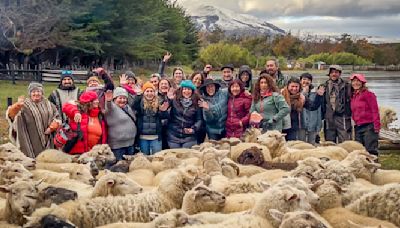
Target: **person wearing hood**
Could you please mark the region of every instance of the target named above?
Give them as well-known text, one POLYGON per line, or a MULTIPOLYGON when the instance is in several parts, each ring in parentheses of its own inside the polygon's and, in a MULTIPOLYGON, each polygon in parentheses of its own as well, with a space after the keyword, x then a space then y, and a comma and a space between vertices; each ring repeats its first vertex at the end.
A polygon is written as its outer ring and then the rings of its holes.
POLYGON ((229 95, 227 111, 226 130, 226 137, 229 138, 233 137, 240 138, 249 124, 250 115, 249 111, 251 106, 252 97, 248 94, 245 91, 244 83, 240 79, 235 79, 229 83, 228 89, 229 95))
POLYGON ((190 80, 183 80, 180 85, 179 89, 177 90, 175 98, 171 101, 171 109, 169 114, 168 125, 168 131, 167 129, 168 137, 168 144, 171 149, 176 148, 190 148, 197 143, 197 135, 200 130, 202 123, 202 114, 201 109, 198 104, 199 100, 199 97, 197 93, 195 93, 196 87, 190 80))
POLYGON ((199 101, 199 105, 203 110, 203 118, 205 122, 207 135, 209 139, 215 140, 219 140, 225 137, 225 124, 227 116, 228 90, 226 89, 220 89, 221 85, 217 82, 211 79, 206 79, 204 83, 200 88, 200 91, 203 96, 203 99, 199 101))
MULTIPOLYGON (((283 96, 279 92, 279 90, 275 83, 275 80, 268 74, 262 73, 259 78, 255 84, 255 87, 253 91, 253 100, 250 111, 251 113, 256 112, 262 116, 262 120, 260 126, 263 132, 270 130, 274 130, 283 131, 283 118, 289 114, 290 110, 288 105, 283 96)), ((253 125, 253 123, 250 124, 253 125)))
POLYGON ((380 118, 376 95, 366 87, 367 80, 363 74, 353 74, 350 78, 352 87, 351 108, 352 113, 352 117, 355 123, 355 140, 363 144, 367 151, 372 154, 378 156, 378 146, 379 132, 381 127, 380 124, 380 118))
POLYGON ((251 68, 247 65, 242 65, 239 69, 238 79, 240 79, 245 85, 245 90, 250 93, 252 92, 252 73, 251 68))
POLYGON ((79 87, 76 87, 74 82, 74 78, 72 74, 72 71, 68 70, 62 70, 61 75, 60 82, 58 86, 58 88, 53 91, 52 92, 48 98, 49 101, 54 104, 56 108, 61 115, 62 124, 66 122, 67 118, 63 112, 62 114, 62 106, 66 103, 70 101, 73 101, 78 100, 79 97, 82 92, 79 87))

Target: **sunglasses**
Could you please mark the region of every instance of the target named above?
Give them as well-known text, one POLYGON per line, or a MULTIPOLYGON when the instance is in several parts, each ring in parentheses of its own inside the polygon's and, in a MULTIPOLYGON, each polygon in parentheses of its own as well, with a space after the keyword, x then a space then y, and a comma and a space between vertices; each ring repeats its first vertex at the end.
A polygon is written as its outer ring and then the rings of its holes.
POLYGON ((72 75, 72 71, 70 70, 62 70, 61 73, 63 75, 72 75))

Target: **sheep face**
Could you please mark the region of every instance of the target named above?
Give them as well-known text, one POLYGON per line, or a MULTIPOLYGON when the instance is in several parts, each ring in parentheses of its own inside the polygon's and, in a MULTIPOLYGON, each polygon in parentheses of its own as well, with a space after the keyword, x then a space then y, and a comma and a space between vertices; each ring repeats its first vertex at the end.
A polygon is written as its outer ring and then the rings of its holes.
POLYGON ((0 154, 5 153, 14 153, 12 154, 18 153, 23 154, 16 146, 11 143, 8 143, 0 145, 0 154))
POLYGON ((328 226, 319 218, 313 213, 309 211, 300 211, 288 212, 284 214, 278 210, 272 209, 270 211, 272 217, 276 220, 282 224, 278 227, 281 228, 289 228, 293 227, 306 228, 310 227, 319 228, 327 228, 328 226))
POLYGON ((182 177, 182 185, 184 190, 190 190, 197 183, 199 175, 199 168, 198 168, 194 166, 187 166, 179 170, 182 177))
POLYGON ((78 196, 77 192, 63 188, 61 188, 49 186, 41 191, 40 190, 39 196, 39 200, 42 205, 47 207, 51 206, 52 203, 59 204, 60 204, 69 200, 74 200, 78 198, 78 196))
POLYGON ((189 215, 184 212, 180 210, 173 209, 173 210, 163 214, 152 212, 149 213, 151 218, 152 218, 154 226, 153 227, 163 228, 184 227, 182 226, 192 225, 200 223, 201 222, 198 222, 194 219, 190 218, 189 215))
POLYGON ((11 184, 18 180, 28 180, 33 179, 33 175, 21 164, 17 163, 6 162, 4 166, 0 166, 0 182, 7 185, 11 184))
POLYGON ((389 125, 394 122, 398 120, 396 111, 391 108, 384 107, 380 107, 380 120, 382 127, 382 129, 388 130, 389 129, 389 125))
POLYGON ((126 160, 122 160, 120 161, 119 161, 114 165, 111 167, 110 166, 110 171, 115 172, 120 172, 125 173, 129 172, 129 170, 130 162, 126 160))
POLYGON ((191 199, 195 202, 201 202, 201 207, 208 209, 204 211, 218 211, 224 207, 226 198, 225 199, 225 195, 217 191, 215 191, 209 188, 203 184, 200 184, 195 187, 192 190, 195 194, 192 195, 193 199, 191 199))
POLYGON ((69 172, 70 174, 70 178, 73 179, 74 179, 89 185, 94 185, 95 183, 95 179, 94 179, 90 170, 90 165, 89 163, 86 165, 80 165, 77 169, 72 171, 73 172, 69 172))
POLYGON ((272 130, 274 131, 269 131, 257 137, 257 142, 268 147, 271 150, 273 150, 277 148, 282 144, 286 142, 284 136, 286 135, 276 130, 272 130))
POLYGON ((126 174, 122 173, 117 173, 107 172, 106 175, 102 176, 96 184, 95 188, 92 193, 97 193, 99 194, 93 196, 106 196, 109 194, 115 196, 122 196, 130 194, 137 194, 142 192, 143 188, 138 184, 132 180, 127 177, 126 174), (105 189, 108 189, 106 193, 105 189))
POLYGON ((258 128, 250 127, 252 128, 247 128, 243 135, 242 134, 241 140, 244 142, 253 143, 257 143, 257 137, 262 134, 260 129, 258 128))
POLYGON ((25 181, 22 180, 8 186, 0 186, 0 191, 8 193, 7 196, 7 203, 10 208, 12 212, 10 213, 18 213, 22 215, 29 215, 33 212, 36 207, 39 193, 37 186, 41 183, 39 182, 25 181))
POLYGON ((0 164, 4 164, 6 161, 10 161, 10 162, 22 164, 26 169, 30 170, 34 170, 36 166, 36 161, 33 159, 24 155, 25 154, 19 153, 11 153, 5 152, 7 153, 0 153, 0 164))

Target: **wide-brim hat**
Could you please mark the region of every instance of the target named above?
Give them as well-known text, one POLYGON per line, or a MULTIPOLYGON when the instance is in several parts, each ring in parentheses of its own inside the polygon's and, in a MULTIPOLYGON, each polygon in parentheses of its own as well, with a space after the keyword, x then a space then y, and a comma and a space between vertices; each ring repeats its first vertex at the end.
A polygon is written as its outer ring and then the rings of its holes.
POLYGON ((228 68, 232 70, 233 72, 234 70, 234 65, 232 64, 227 64, 221 67, 221 71, 222 71, 226 68, 228 68))
POLYGON ((221 86, 221 84, 219 82, 215 81, 212 79, 206 79, 199 89, 203 92, 207 91, 206 90, 206 87, 209 85, 214 84, 216 88, 216 92, 221 86))
POLYGON ((332 70, 334 69, 340 72, 342 72, 342 67, 338 65, 330 65, 328 69, 328 73, 327 76, 330 76, 331 69, 332 70))

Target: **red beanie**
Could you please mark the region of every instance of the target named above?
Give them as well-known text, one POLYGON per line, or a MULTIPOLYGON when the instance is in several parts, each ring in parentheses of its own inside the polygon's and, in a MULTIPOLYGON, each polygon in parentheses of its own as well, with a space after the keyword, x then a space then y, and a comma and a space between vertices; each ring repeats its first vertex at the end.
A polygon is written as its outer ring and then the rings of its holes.
POLYGON ((97 99, 98 99, 97 93, 93 91, 87 91, 83 92, 79 98, 80 103, 88 103, 93 101, 97 99))

